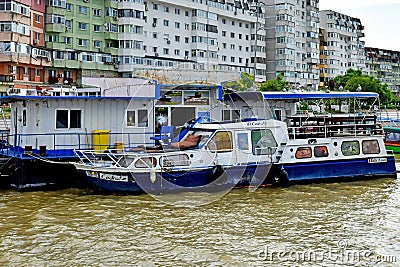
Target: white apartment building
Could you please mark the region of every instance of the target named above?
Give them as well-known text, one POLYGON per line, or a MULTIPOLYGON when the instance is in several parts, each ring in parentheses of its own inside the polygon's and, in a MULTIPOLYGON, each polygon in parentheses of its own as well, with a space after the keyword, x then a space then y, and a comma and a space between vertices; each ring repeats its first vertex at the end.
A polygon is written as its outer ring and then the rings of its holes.
POLYGON ((119 45, 119 66, 118 71, 122 73, 124 77, 131 77, 136 70, 151 69, 161 69, 166 70, 170 69, 210 71, 229 71, 254 73, 256 67, 257 80, 265 81, 265 31, 257 31, 258 40, 256 49, 255 31, 262 26, 255 27, 257 20, 263 22, 261 10, 258 14, 260 18, 257 19, 256 4, 248 2, 228 1, 194 0, 162 1, 126 1, 118 3, 119 45), (124 8, 126 12, 144 10, 144 18, 121 17, 121 12, 124 8), (255 55, 262 64, 254 64, 255 55))
POLYGON ((267 33, 267 79, 274 79, 278 74, 283 75, 285 80, 289 82, 294 87, 300 87, 312 89, 316 89, 319 77, 318 71, 319 53, 319 41, 318 37, 319 23, 319 0, 313 0, 309 1, 301 0, 264 0, 263 2, 267 7, 266 25, 267 33))
POLYGON ((320 36, 321 45, 320 68, 320 82, 326 84, 331 79, 339 75, 344 75, 349 68, 358 69, 362 70, 365 73, 367 73, 365 62, 365 42, 360 39, 365 36, 363 32, 364 27, 361 23, 360 19, 352 17, 330 10, 320 11, 321 27, 320 36))

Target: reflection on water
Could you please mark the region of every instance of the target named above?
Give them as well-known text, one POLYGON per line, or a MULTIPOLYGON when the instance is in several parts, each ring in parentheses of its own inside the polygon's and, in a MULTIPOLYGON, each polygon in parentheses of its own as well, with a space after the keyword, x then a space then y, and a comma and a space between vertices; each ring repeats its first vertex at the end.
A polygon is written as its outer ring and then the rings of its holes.
MULTIPOLYGON (((366 259, 374 262, 381 260, 400 262, 400 180, 388 179, 342 183, 293 186, 289 188, 264 188, 250 194, 247 189, 235 190, 209 205, 193 208, 175 207, 155 200, 148 195, 132 196, 94 195, 83 190, 73 189, 63 191, 22 193, 11 191, 0 191, 0 266, 199 266, 304 266, 365 266, 366 259), (378 256, 389 256, 383 260, 378 256)), ((385 262, 380 266, 394 266, 397 264, 385 262)))

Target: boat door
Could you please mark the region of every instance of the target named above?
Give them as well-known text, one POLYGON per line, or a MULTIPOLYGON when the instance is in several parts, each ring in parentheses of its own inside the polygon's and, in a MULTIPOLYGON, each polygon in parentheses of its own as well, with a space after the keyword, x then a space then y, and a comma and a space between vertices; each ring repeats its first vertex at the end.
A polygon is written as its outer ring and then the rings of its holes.
POLYGON ((235 156, 237 164, 247 164, 249 161, 252 154, 252 151, 250 145, 251 144, 250 135, 248 131, 239 131, 235 133, 235 147, 234 152, 235 150, 235 156))
MULTIPOLYGON (((195 113, 197 108, 193 107, 171 107, 171 125, 176 126, 181 126, 185 124, 187 122, 191 120, 196 118, 195 113)), ((178 135, 181 129, 180 128, 176 129, 175 128, 174 136, 178 135)))

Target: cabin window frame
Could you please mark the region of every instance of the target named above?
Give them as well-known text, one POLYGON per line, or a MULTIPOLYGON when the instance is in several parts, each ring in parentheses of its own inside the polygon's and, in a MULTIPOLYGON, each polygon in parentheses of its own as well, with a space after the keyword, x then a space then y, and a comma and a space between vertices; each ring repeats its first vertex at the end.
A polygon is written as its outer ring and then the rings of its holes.
POLYGON ((253 129, 255 130, 251 130, 251 143, 252 151, 253 155, 272 155, 276 152, 278 145, 278 144, 273 133, 270 129, 253 129), (271 146, 265 146, 265 144, 271 144, 271 146))
POLYGON ((125 127, 130 128, 148 128, 149 126, 149 110, 145 109, 128 109, 130 110, 126 110, 125 117, 125 127), (146 112, 146 116, 142 118, 147 118, 147 120, 146 121, 139 121, 140 117, 139 118, 139 113, 142 111, 146 112), (139 124, 143 123, 145 122, 145 125, 141 125, 139 124), (131 116, 132 113, 130 112, 133 112, 133 116, 131 116))
POLYGON ((59 109, 55 109, 55 130, 66 130, 75 129, 84 129, 82 128, 83 122, 83 110, 80 108, 72 108, 68 109, 62 108, 57 108, 59 109), (61 127, 57 125, 59 121, 58 116, 58 112, 61 111, 66 111, 67 113, 67 127, 61 127), (79 111, 80 114, 79 119, 79 127, 71 127, 71 124, 73 124, 71 120, 72 119, 71 112, 72 111, 79 111))
POLYGON ((352 140, 350 141, 343 141, 341 145, 341 151, 344 157, 345 156, 356 156, 360 155, 361 151, 360 144, 358 140, 352 140), (354 150, 355 149, 348 147, 344 147, 352 145, 349 143, 357 144, 357 148, 354 150))
POLYGON ((307 159, 312 158, 312 149, 311 147, 307 147, 301 146, 303 147, 299 147, 296 149, 295 156, 296 159, 307 159))
POLYGON ((361 146, 362 146, 362 150, 363 154, 367 155, 374 154, 380 154, 381 151, 380 146, 378 140, 374 139, 370 139, 372 140, 363 140, 361 146), (371 145, 367 145, 368 142, 370 144, 375 143, 371 146, 375 146, 373 147, 369 146, 371 145))
POLYGON ((233 143, 232 132, 230 131, 216 131, 213 135, 209 140, 206 145, 207 149, 208 149, 213 152, 223 153, 224 152, 232 152, 233 150, 233 143), (218 137, 219 135, 227 133, 229 137, 229 140, 216 140, 218 137), (229 142, 230 140, 230 146, 222 146, 226 143, 224 142, 229 142))
POLYGON ((328 147, 324 145, 317 145, 316 147, 315 145, 313 149, 314 155, 317 159, 318 158, 324 157, 328 157, 329 155, 328 147))

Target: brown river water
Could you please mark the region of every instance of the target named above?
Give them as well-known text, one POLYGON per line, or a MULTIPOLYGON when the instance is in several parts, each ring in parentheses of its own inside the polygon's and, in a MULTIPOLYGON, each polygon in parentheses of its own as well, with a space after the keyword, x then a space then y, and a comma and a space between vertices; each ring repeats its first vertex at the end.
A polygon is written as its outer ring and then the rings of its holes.
MULTIPOLYGON (((366 181, 292 186, 288 188, 261 188, 252 193, 247 189, 236 189, 204 206, 181 207, 157 200, 148 195, 126 196, 96 194, 84 189, 71 189, 59 191, 33 192, 0 191, 0 266, 400 266, 400 179, 379 179, 366 181)), ((196 194, 196 198, 211 198, 206 194, 196 194)), ((189 204, 192 195, 186 195, 189 204)))

